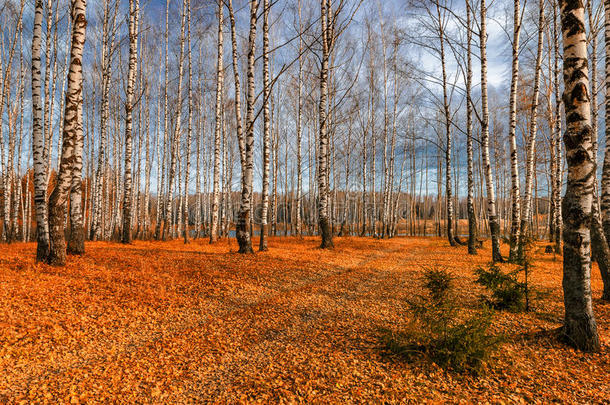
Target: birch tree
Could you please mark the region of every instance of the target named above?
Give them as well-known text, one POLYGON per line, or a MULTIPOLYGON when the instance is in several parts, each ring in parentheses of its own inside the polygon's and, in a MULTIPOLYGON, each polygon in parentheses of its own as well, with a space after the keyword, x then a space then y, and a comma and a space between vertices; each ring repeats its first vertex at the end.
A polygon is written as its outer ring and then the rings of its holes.
POLYGON ((236 226, 236 236, 239 246, 239 253, 253 253, 250 230, 253 171, 254 122, 255 118, 254 114, 255 90, 254 76, 255 60, 256 39, 258 0, 250 0, 250 24, 247 51, 247 68, 246 103, 246 130, 243 142, 242 177, 242 185, 240 205, 236 226))
POLYGON ((170 163, 168 177, 168 188, 167 197, 165 203, 165 211, 163 233, 163 238, 166 238, 174 228, 170 219, 172 214, 174 187, 174 179, 176 175, 177 157, 178 148, 181 130, 182 106, 182 91, 184 60, 185 32, 187 8, 187 0, 183 0, 181 16, 180 41, 180 47, 178 59, 178 76, 177 99, 177 106, 174 131, 171 135, 170 148, 170 163))
POLYGON ((125 105, 125 152, 124 175, 123 216, 121 243, 128 244, 132 242, 132 210, 133 200, 132 189, 133 185, 132 172, 132 143, 134 96, 136 81, 138 58, 137 52, 138 46, 138 30, 139 0, 129 0, 129 55, 127 85, 125 105))
MULTIPOLYGON (((15 143, 17 120, 17 112, 10 107, 10 88, 14 54, 17 48, 18 41, 21 37, 22 27, 22 15, 25 3, 21 0, 19 10, 15 18, 16 24, 10 46, 6 65, 6 69, 2 70, 2 57, 0 57, 0 76, 3 80, 0 84, 0 139, 2 142, 0 149, 1 155, 4 156, 4 149, 3 126, 1 122, 4 112, 5 104, 8 111, 8 146, 6 163, 2 157, 2 165, 3 173, 1 185, 4 197, 4 203, 2 207, 3 215, 3 224, 2 241, 11 242, 13 238, 12 231, 12 227, 10 223, 11 192, 13 179, 14 169, 13 165, 15 152, 15 143)), ((19 90, 19 79, 16 82, 16 94, 19 90)), ((15 95, 19 97, 20 93, 15 95)))
MULTIPOLYGON (((83 191, 82 186, 83 151, 84 143, 84 132, 81 125, 81 130, 75 132, 74 143, 74 157, 70 193, 70 210, 69 214, 70 218, 70 230, 67 245, 67 254, 80 255, 85 254, 85 234, 83 221, 82 200, 83 191)), ((83 101, 81 95, 81 111, 83 101)))
POLYGON ((522 19, 519 0, 514 0, 513 34, 512 49, 512 56, 511 83, 509 101, 509 133, 510 153, 511 175, 511 198, 512 202, 511 211, 510 252, 508 261, 513 262, 517 260, 517 255, 520 236, 521 206, 519 168, 518 160, 516 128, 517 114, 517 92, 519 77, 519 56, 520 36, 522 19))
POLYGON ((439 56, 441 64, 443 98, 442 99, 445 135, 444 156, 445 154, 445 178, 446 208, 447 218, 446 225, 447 237, 451 246, 456 246, 456 238, 454 234, 454 209, 452 175, 452 166, 451 168, 453 142, 452 137, 451 122, 452 124, 450 104, 448 89, 448 81, 445 46, 445 28, 447 23, 445 14, 441 6, 439 1, 435 1, 436 15, 436 22, 438 31, 439 47, 439 56))
POLYGON ((49 199, 49 254, 47 260, 49 264, 62 266, 66 263, 65 220, 65 214, 69 192, 72 182, 74 166, 77 156, 78 149, 75 145, 82 136, 83 129, 82 108, 83 100, 82 87, 82 55, 86 37, 86 0, 71 0, 72 35, 70 57, 70 67, 68 72, 63 129, 61 159, 56 185, 49 199))
POLYGON ((561 111, 562 99, 560 93, 560 72, 559 61, 561 56, 559 51, 560 39, 560 30, 557 23, 559 18, 557 10, 558 6, 556 0, 553 0, 552 6, 553 6, 553 68, 554 95, 555 101, 555 119, 553 131, 555 138, 555 180, 552 197, 555 207, 555 216, 553 220, 555 243, 555 251, 560 253, 562 240, 562 229, 561 194, 563 183, 563 172, 562 167, 563 163, 562 156, 561 127, 562 129, 561 111))
POLYGON ((472 110, 473 110, 472 96, 472 78, 473 74, 472 67, 472 54, 471 50, 472 42, 472 13, 470 0, 466 0, 466 12, 467 14, 466 27, 467 34, 466 55, 467 60, 465 84, 466 89, 466 118, 467 160, 467 201, 468 223, 468 250, 469 254, 476 254, 476 234, 477 230, 476 217, 474 202, 474 160, 472 110))
POLYGON ((41 52, 42 34, 43 4, 42 0, 35 0, 35 9, 32 43, 32 64, 31 75, 32 97, 32 144, 34 171, 34 201, 36 214, 37 230, 37 246, 36 261, 46 261, 49 253, 49 232, 47 216, 46 195, 46 174, 43 131, 41 89, 41 52))
POLYGON ((191 35, 191 11, 190 0, 188 0, 187 7, 187 32, 188 66, 188 102, 188 119, 186 143, 186 158, 185 169, 184 192, 183 220, 184 232, 184 243, 188 244, 190 240, 189 237, 189 174, 191 161, 190 161, 192 133, 193 119, 193 102, 192 79, 192 58, 191 35))
MULTIPOLYGON (((544 49, 544 23, 545 19, 544 12, 544 0, 539 0, 538 6, 539 10, 536 60, 535 64, 533 90, 530 112, 530 122, 526 145, 525 186, 524 203, 520 226, 520 235, 524 238, 529 237, 529 227, 532 217, 532 211, 533 187, 535 172, 536 143, 538 119, 537 115, 538 111, 543 47, 544 49)), ((523 239, 519 245, 518 257, 523 257, 524 241, 523 239)))
POLYGON ((101 106, 97 170, 95 176, 95 185, 92 203, 92 220, 90 234, 90 239, 95 240, 102 235, 101 221, 103 216, 104 204, 105 199, 102 193, 104 181, 104 173, 108 164, 107 159, 107 140, 109 109, 109 96, 112 72, 112 55, 114 48, 115 28, 115 20, 117 12, 118 2, 115 3, 114 14, 111 9, 109 0, 104 1, 104 10, 102 26, 102 39, 100 60, 101 64, 101 106))
POLYGON ((319 230, 321 237, 321 248, 327 249, 334 247, 329 218, 328 205, 328 191, 327 176, 329 168, 327 151, 329 146, 327 105, 328 95, 328 74, 330 51, 333 41, 332 22, 328 20, 332 15, 332 9, 331 0, 321 0, 321 31, 322 53, 320 71, 320 83, 319 104, 318 108, 319 120, 318 157, 318 214, 319 230))
POLYGON ((500 227, 496 207, 495 189, 492 174, 491 163, 489 149, 489 115, 487 81, 487 56, 486 47, 487 42, 486 15, 487 9, 485 0, 481 0, 480 7, 480 29, 479 33, 480 47, 481 71, 481 104, 482 108, 481 115, 481 148, 487 196, 487 210, 489 226, 492 242, 492 260, 495 262, 502 262, 503 260, 500 250, 500 227))
MULTIPOLYGON (((591 246, 592 254, 598 264, 602 278, 604 287, 602 295, 603 299, 610 300, 610 248, 604 232, 600 214, 600 207, 597 178, 594 185, 592 204, 591 231, 591 246)), ((592 139, 593 161, 597 174, 598 135, 597 84, 597 50, 598 24, 597 20, 594 16, 592 1, 588 1, 586 6, 588 18, 589 30, 591 39, 590 43, 591 47, 590 69, 591 103, 592 107, 591 114, 591 125, 592 139)))
POLYGON ((220 194, 220 167, 222 108, 222 95, 224 75, 223 56, 223 17, 224 13, 223 8, 223 0, 218 0, 218 20, 217 43, 216 93, 215 116, 213 164, 213 182, 210 233, 210 243, 214 243, 218 237, 219 206, 220 194))
POLYGON ((565 89, 563 97, 565 108, 566 130, 564 134, 564 141, 568 171, 566 189, 562 204, 564 224, 563 271, 563 284, 565 315, 562 333, 567 343, 585 351, 598 351, 600 346, 596 323, 592 307, 591 287, 590 226, 591 210, 595 177, 595 168, 592 150, 591 116, 586 33, 583 0, 559 0, 563 40, 563 68, 565 89))
POLYGON ((269 103, 270 91, 269 64, 269 0, 264 0, 263 4, 264 8, 263 21, 263 166, 262 189, 262 197, 261 218, 259 251, 268 251, 267 240, 268 227, 269 185, 270 147, 270 141, 271 121, 269 103))
POLYGON ((297 110, 296 133, 297 184, 296 199, 296 232, 299 237, 302 236, 302 219, 301 215, 302 207, 302 126, 302 88, 303 66, 302 56, 303 52, 303 44, 302 33, 303 29, 302 24, 302 1, 298 0, 297 10, 298 14, 299 43, 298 48, 298 62, 297 85, 297 110))
POLYGON ((605 95, 605 140, 605 153, 603 162, 601 184, 601 214, 604 231, 607 241, 610 241, 610 83, 610 0, 604 0, 605 20, 605 28, 604 32, 605 36, 605 74, 606 78, 605 95))

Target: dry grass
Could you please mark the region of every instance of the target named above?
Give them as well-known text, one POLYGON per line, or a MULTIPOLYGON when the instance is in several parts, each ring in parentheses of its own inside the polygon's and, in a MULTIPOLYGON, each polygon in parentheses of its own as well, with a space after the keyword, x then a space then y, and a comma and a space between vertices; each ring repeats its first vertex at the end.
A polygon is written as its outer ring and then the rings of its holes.
MULTIPOLYGON (((486 264, 491 256, 487 246, 478 257, 467 256, 466 247, 450 248, 443 239, 401 238, 383 241, 338 237, 335 251, 319 251, 317 239, 270 239, 270 252, 248 256, 237 255, 235 242, 222 241, 212 247, 202 240, 185 245, 181 242, 137 242, 129 246, 100 242, 87 244, 87 255, 71 259, 64 269, 34 263, 34 244, 0 245, 0 402, 127 402, 150 403, 219 402, 391 403, 432 401, 471 402, 606 402, 610 396, 610 304, 594 301, 603 348, 601 354, 583 354, 558 344, 551 333, 562 322, 561 259, 537 252, 532 277, 534 286, 551 292, 535 304, 532 314, 497 313, 493 330, 508 337, 485 376, 477 378, 448 373, 431 364, 407 364, 383 351, 379 338, 381 328, 399 329, 407 326, 410 315, 405 299, 414 296, 423 265, 444 265, 455 275, 463 307, 474 308, 481 290, 474 283, 473 267, 486 264)), ((596 268, 593 279, 594 297, 600 297, 601 282, 596 268)))

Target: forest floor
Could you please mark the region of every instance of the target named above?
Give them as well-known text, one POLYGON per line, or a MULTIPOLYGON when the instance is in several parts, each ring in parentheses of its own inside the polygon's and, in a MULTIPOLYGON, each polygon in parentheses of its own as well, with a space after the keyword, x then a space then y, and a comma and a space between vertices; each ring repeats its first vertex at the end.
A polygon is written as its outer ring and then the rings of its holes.
POLYGON ((334 251, 320 251, 317 238, 270 238, 270 251, 247 256, 238 255, 235 240, 210 246, 205 239, 184 245, 182 241, 160 242, 139 242, 126 246, 104 242, 88 243, 85 257, 72 257, 64 269, 34 263, 35 244, 0 245, 0 402, 56 402, 171 403, 198 402, 239 403, 350 403, 467 402, 516 403, 522 402, 609 403, 610 392, 610 305, 600 302, 601 281, 596 267, 593 272, 594 306, 603 347, 600 354, 584 354, 563 346, 552 336, 562 321, 561 257, 543 253, 543 244, 537 247, 531 284, 549 292, 533 304, 533 312, 522 314, 497 312, 493 323, 493 332, 505 334, 506 339, 482 377, 459 375, 425 362, 407 363, 386 352, 380 342, 380 330, 405 328, 411 316, 406 301, 418 291, 424 266, 444 266, 456 276, 460 303, 468 312, 475 309, 481 290, 474 283, 473 268, 489 263, 490 251, 487 243, 478 256, 469 256, 465 247, 450 248, 445 240, 434 238, 398 238, 387 240, 336 238, 334 251))

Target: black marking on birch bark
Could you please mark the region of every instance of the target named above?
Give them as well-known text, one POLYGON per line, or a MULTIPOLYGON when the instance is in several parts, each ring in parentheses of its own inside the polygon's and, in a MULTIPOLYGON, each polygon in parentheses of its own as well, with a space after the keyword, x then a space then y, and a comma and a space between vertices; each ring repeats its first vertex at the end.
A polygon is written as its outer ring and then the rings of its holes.
POLYGON ((568 13, 564 19, 562 19, 562 28, 565 34, 563 35, 572 36, 580 33, 585 30, 584 24, 572 13, 568 13))

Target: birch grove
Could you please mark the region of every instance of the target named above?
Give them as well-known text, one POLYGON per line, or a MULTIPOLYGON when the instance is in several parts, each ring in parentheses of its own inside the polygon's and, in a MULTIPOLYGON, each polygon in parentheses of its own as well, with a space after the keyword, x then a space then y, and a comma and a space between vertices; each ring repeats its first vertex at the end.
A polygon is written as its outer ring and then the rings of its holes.
MULTIPOLYGON (((265 244, 266 234, 319 233, 319 203, 327 206, 330 233, 345 235, 353 233, 387 237, 403 234, 440 234, 455 242, 467 231, 470 251, 490 233, 488 207, 480 188, 510 161, 490 163, 491 178, 475 156, 500 156, 491 141, 488 153, 479 146, 487 125, 492 140, 503 136, 482 110, 479 79, 473 75, 473 59, 480 60, 474 38, 481 38, 477 2, 463 2, 468 21, 449 22, 459 17, 447 11, 452 2, 436 1, 430 10, 436 32, 434 47, 441 60, 436 83, 433 72, 413 73, 403 67, 417 65, 408 48, 427 45, 404 34, 384 8, 347 1, 329 4, 328 27, 320 31, 319 13, 302 0, 292 10, 295 23, 268 30, 276 18, 262 2, 254 24, 228 1, 215 3, 214 18, 207 14, 208 8, 194 9, 194 22, 189 23, 189 6, 169 1, 159 15, 166 27, 150 27, 149 10, 144 9, 138 32, 155 32, 140 39, 133 53, 130 31, 129 4, 114 0, 104 0, 94 12, 97 23, 94 34, 100 46, 85 51, 85 61, 96 60, 85 74, 85 113, 83 172, 75 175, 69 225, 71 236, 81 220, 88 240, 113 239, 127 235, 148 239, 152 228, 157 238, 166 238, 195 227, 215 242, 220 235, 235 237, 238 207, 234 205, 239 185, 252 189, 241 211, 251 210, 241 229, 259 235, 265 244), (379 24, 370 23, 364 38, 340 37, 350 32, 355 14, 374 16, 379 24), (240 34, 245 23, 262 26, 262 48, 240 34), (326 92, 311 83, 320 59, 327 62, 326 92), (211 33, 215 31, 216 62, 209 61, 211 33), (225 59, 224 30, 231 34, 230 58, 225 59), (229 89, 224 82, 226 68, 234 71, 229 89), (442 116, 442 137, 435 136, 437 118, 442 116), (416 100, 436 97, 439 103, 431 106, 416 100), (215 98, 210 95, 209 79, 215 77, 215 98), (412 125, 417 115, 423 115, 425 126, 412 125), (242 169, 247 175, 252 164, 252 179, 243 182, 242 169), (162 38, 166 44, 153 50, 154 40, 162 38), (459 48, 462 37, 468 50, 461 54, 459 48), (320 150, 320 131, 328 137, 320 150), (440 180, 434 188, 430 184, 433 175, 440 180), (78 192, 79 176, 83 181, 83 192, 78 192), (435 144, 445 158, 436 157, 435 144), (326 35, 337 24, 344 26, 326 35), (323 193, 317 180, 325 182, 323 193), (158 80, 148 80, 153 71, 158 80), (428 87, 422 99, 421 86, 428 87)), ((63 106, 62 63, 69 56, 61 51, 69 24, 56 4, 36 2, 33 46, 32 83, 32 119, 14 126, 25 114, 12 114, 5 133, 3 188, 12 194, 19 177, 23 193, 36 197, 29 202, 24 194, 17 207, 8 199, 3 202, 4 222, 22 222, 25 232, 40 239, 44 251, 48 180, 54 185, 56 145, 60 140, 62 113, 52 106, 63 106), (16 127, 31 126, 32 145, 15 156, 16 127), (17 158, 24 162, 19 174, 9 170, 17 158), (31 180, 24 177, 28 163, 37 171, 31 180), (22 187, 24 178, 35 186, 33 192, 22 187), (27 203, 36 210, 27 213, 27 203)), ((535 172, 543 170, 544 159, 528 159, 526 184, 535 189, 527 199, 538 214, 543 208, 545 186, 554 193, 552 206, 556 206, 561 154, 556 141, 546 153, 552 153, 553 182, 535 186, 535 172)), ((492 185, 500 234, 515 235, 520 211, 505 183, 492 185)), ((4 35, 3 77, 16 77, 18 72, 17 31, 4 35)), ((517 148, 523 140, 533 140, 516 126, 510 131, 512 186, 522 182, 517 148)), ((540 238, 547 226, 555 236, 560 216, 555 208, 525 220, 540 238)), ((4 79, 2 112, 9 121, 9 102, 15 97, 4 79)), ((523 103, 514 90, 510 98, 516 122, 523 103)), ((556 41, 545 49, 556 63, 556 41)), ((487 100, 493 111, 503 107, 497 99, 487 100)), ((553 131, 557 135, 562 122, 555 119, 553 131)), ((522 22, 531 33, 536 27, 528 22, 522 22)), ((2 236, 11 239, 9 225, 2 236)), ((415 21, 425 26, 427 17, 415 21)), ((532 48, 532 41, 519 49, 532 48)), ((15 7, 14 20, 21 19, 15 7)))
POLYGON ((292 2, 261 0, 221 0, 204 3, 168 0, 152 5, 133 0, 102 0, 89 6, 85 23, 85 1, 8 0, 0 8, 0 173, 1 242, 37 242, 36 261, 64 265, 71 254, 85 254, 86 242, 105 241, 131 243, 152 238, 221 241, 243 254, 254 254, 253 238, 262 252, 274 249, 276 237, 314 238, 325 249, 340 246, 341 238, 441 237, 447 246, 475 255, 490 247, 493 260, 524 264, 530 243, 546 243, 549 254, 564 256, 565 334, 577 347, 595 351, 598 345, 591 301, 591 263, 596 261, 604 282, 603 300, 610 300, 610 132, 604 122, 610 119, 608 80, 610 73, 610 1, 552 0, 523 1, 449 0, 394 2, 351 0, 300 0, 292 2))

